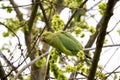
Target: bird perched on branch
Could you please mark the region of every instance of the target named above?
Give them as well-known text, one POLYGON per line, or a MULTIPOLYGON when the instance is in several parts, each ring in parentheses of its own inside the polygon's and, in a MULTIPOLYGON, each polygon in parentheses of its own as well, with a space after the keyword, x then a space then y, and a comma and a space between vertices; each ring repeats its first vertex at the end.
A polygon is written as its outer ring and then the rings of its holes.
POLYGON ((83 50, 83 48, 81 44, 80 45, 79 41, 78 41, 68 32, 62 31, 58 31, 54 33, 50 32, 45 32, 41 35, 40 40, 50 45, 55 48, 59 51, 65 53, 67 55, 71 55, 72 56, 77 55, 77 53, 81 50, 83 50))

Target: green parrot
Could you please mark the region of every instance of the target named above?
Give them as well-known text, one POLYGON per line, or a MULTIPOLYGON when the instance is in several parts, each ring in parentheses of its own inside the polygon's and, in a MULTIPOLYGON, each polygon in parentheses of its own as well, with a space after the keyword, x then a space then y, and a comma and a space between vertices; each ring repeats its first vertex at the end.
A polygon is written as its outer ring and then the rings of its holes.
POLYGON ((77 55, 77 53, 81 50, 83 50, 83 48, 81 44, 80 45, 79 41, 78 41, 68 32, 62 31, 58 31, 54 33, 50 32, 45 32, 41 35, 40 40, 50 45, 55 48, 59 51, 65 53, 67 55, 71 55, 72 56, 77 55))

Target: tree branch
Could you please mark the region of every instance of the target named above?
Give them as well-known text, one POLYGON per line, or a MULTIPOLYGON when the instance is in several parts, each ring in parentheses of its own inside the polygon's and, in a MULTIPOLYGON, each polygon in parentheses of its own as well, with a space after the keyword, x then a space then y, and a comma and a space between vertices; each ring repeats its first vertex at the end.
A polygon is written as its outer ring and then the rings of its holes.
POLYGON ((120 66, 119 66, 116 68, 105 77, 105 80, 117 70, 120 68, 120 66))
MULTIPOLYGON (((111 47, 115 47, 120 46, 120 44, 114 44, 112 45, 105 45, 101 48, 111 47)), ((85 48, 82 50, 86 51, 95 50, 97 48, 94 47, 92 48, 85 48)))
POLYGON ((6 57, 7 56, 3 55, 3 54, 0 50, 0 55, 4 60, 11 68, 12 69, 8 74, 3 77, 3 79, 7 78, 12 72, 12 71, 16 71, 14 72, 17 73, 16 67, 12 64, 11 63, 6 57))
MULTIPOLYGON (((10 28, 6 25, 4 23, 0 22, 0 25, 3 25, 5 27, 15 35, 18 41, 19 48, 21 52, 21 56, 22 54, 25 59, 25 56, 23 54, 23 52, 21 46, 20 40, 17 34, 10 28)), ((10 71, 8 75, 10 75, 12 71, 15 71, 17 74, 17 70, 15 70, 19 67, 15 67, 8 61, 10 60, 6 60, 8 59, 3 55, 1 51, 0 52, 0 56, 4 58, 3 59, 7 62, 7 64, 11 66, 12 70, 10 71)), ((6 76, 7 76, 7 75, 6 74, 6 76)))
MULTIPOLYGON (((40 0, 35 0, 35 3, 33 5, 31 14, 29 19, 27 23, 28 27, 28 28, 27 30, 25 26, 24 36, 25 34, 25 42, 27 47, 28 53, 30 53, 32 54, 29 54, 30 59, 34 59, 34 55, 33 57, 34 53, 33 55, 31 51, 31 32, 33 25, 36 15, 38 8, 38 4, 40 0)), ((27 55, 27 57, 28 57, 28 56, 27 55)))
POLYGON ((103 44, 106 33, 107 26, 110 19, 113 14, 113 9, 115 5, 118 0, 109 0, 107 4, 107 7, 105 13, 100 22, 101 22, 101 26, 99 34, 97 39, 95 52, 94 55, 92 63, 90 70, 90 72, 88 76, 88 80, 94 80, 94 77, 96 72, 99 59, 101 51, 102 51, 103 44))
POLYGON ((38 60, 48 55, 50 53, 47 52, 45 53, 31 61, 31 62, 24 66, 23 67, 20 71, 19 69, 19 72, 16 74, 15 79, 16 80, 20 73, 22 73, 25 69, 33 64, 38 60))
POLYGON ((36 15, 38 8, 38 2, 41 0, 35 0, 35 3, 32 7, 32 11, 30 17, 30 19, 28 21, 29 32, 31 32, 32 28, 36 15))
POLYGON ((63 8, 64 3, 63 5, 64 0, 57 0, 56 2, 55 9, 55 13, 58 13, 59 14, 63 8))
MULTIPOLYGON (((96 32, 92 35, 90 37, 86 45, 85 44, 85 48, 90 48, 93 44, 99 32, 99 28, 101 27, 101 21, 97 24, 96 28, 96 32)), ((99 3, 103 0, 100 1, 93 6, 91 8, 87 9, 87 11, 91 10, 94 6, 98 5, 98 3, 99 3)), ((86 55, 90 52, 86 50, 85 53, 86 55)))
POLYGON ((80 5, 78 8, 78 9, 75 10, 70 18, 65 26, 63 30, 66 30, 67 29, 69 24, 77 12, 79 8, 82 8, 88 0, 86 0, 81 4, 80 5))
POLYGON ((23 19, 24 21, 23 16, 23 15, 17 6, 17 5, 13 0, 9 0, 13 7, 17 15, 17 16, 21 22, 23 19))
MULTIPOLYGON (((5 80, 7 80, 7 77, 5 77, 5 78, 4 77, 6 75, 2 65, 0 60, 0 79, 2 80, 4 80, 2 79, 4 78, 4 79, 5 80)), ((1 52, 0 51, 0 53, 1 53, 1 52)))
POLYGON ((17 73, 16 68, 12 63, 11 65, 11 63, 1 51, 0 50, 0 55, 4 60, 12 69, 14 71, 17 73))
POLYGON ((45 10, 41 2, 41 0, 39 4, 39 5, 42 11, 42 13, 44 17, 45 21, 47 27, 46 27, 48 31, 50 29, 50 25, 49 21, 45 12, 45 10))
MULTIPOLYGON (((7 77, 14 71, 16 74, 18 72, 17 67, 14 66, 6 57, 1 51, 0 49, 0 55, 8 65, 8 67, 9 65, 12 70, 6 75, 5 75, 1 78, 0 79, 2 80, 6 80, 7 77)), ((18 77, 19 79, 23 78, 21 76, 21 73, 18 77)), ((4 73, 3 72, 3 74, 4 74, 4 73)))
POLYGON ((0 22, 0 25, 3 25, 5 27, 15 35, 18 41, 18 42, 21 52, 22 55, 22 50, 20 40, 17 34, 10 28, 6 25, 4 23, 0 22))

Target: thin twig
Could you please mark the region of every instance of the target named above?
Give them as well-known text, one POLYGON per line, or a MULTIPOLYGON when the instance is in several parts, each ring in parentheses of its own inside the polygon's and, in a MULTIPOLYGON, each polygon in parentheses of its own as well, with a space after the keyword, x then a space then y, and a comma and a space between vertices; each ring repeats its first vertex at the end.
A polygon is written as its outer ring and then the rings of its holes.
POLYGON ((22 5, 16 6, 18 5, 14 6, 8 6, 0 7, 0 9, 7 8, 11 8, 22 7, 27 7, 35 4, 25 4, 27 5, 22 5))
POLYGON ((88 11, 92 9, 96 6, 99 6, 97 5, 103 1, 104 0, 101 0, 88 9, 86 10, 88 11))
POLYGON ((16 74, 15 79, 16 80, 20 73, 22 73, 25 69, 33 64, 38 60, 48 55, 50 53, 47 52, 38 57, 33 60, 29 63, 24 66, 23 67, 20 71, 19 69, 19 72, 16 74))
POLYGON ((49 21, 45 12, 45 10, 40 0, 39 5, 42 11, 43 17, 44 15, 45 22, 47 27, 45 28, 48 28, 49 31, 50 27, 49 21))
POLYGON ((34 48, 34 47, 36 44, 38 40, 44 31, 46 27, 46 25, 41 32, 37 37, 35 41, 34 42, 33 46, 30 51, 26 57, 27 58, 23 58, 25 59, 17 66, 17 68, 21 67, 19 66, 22 65, 24 62, 29 56, 32 52, 32 51, 34 48))
POLYGON ((113 40, 111 35, 109 33, 108 35, 112 43, 113 44, 114 44, 114 40, 113 40))
POLYGON ((13 1, 15 0, 9 0, 12 5, 13 6, 18 18, 19 18, 20 22, 21 21, 25 20, 23 19, 23 15, 17 6, 17 4, 13 1))
POLYGON ((8 74, 3 77, 3 79, 5 79, 13 72, 11 71, 15 71, 15 73, 19 72, 17 71, 15 66, 11 63, 1 51, 0 49, 0 55, 5 61, 12 69, 8 74))
MULTIPOLYGON (((23 54, 21 46, 20 40, 17 34, 10 28, 6 25, 4 23, 0 22, 0 24, 4 26, 5 27, 15 35, 18 41, 20 52, 21 50, 21 56, 22 54, 24 58, 25 56, 23 54)), ((8 74, 7 76, 11 74, 12 72, 13 71, 18 72, 15 70, 19 67, 10 66, 12 67, 12 69, 8 74)), ((8 60, 7 59, 6 57, 5 59, 5 56, 2 55, 2 57, 4 57, 4 59, 8 60)), ((13 64, 11 64, 8 62, 11 66, 13 64)))
POLYGON ((114 69, 111 73, 108 73, 110 74, 106 76, 105 79, 105 80, 113 73, 118 69, 120 68, 120 66, 118 66, 118 67, 114 69))
MULTIPOLYGON (((113 45, 104 45, 103 48, 110 47, 115 47, 120 46, 120 44, 115 44, 113 45)), ((85 51, 95 50, 97 48, 95 47, 93 48, 84 48, 84 52, 85 51)))
MULTIPOLYGON (((20 40, 16 33, 10 28, 6 25, 4 23, 0 22, 0 24, 4 26, 15 35, 18 41, 19 45, 21 44, 20 41, 20 40)), ((21 47, 20 48, 21 50, 21 47)))
POLYGON ((7 80, 7 77, 4 78, 5 75, 7 75, 5 74, 5 70, 4 70, 3 66, 0 60, 0 72, 1 74, 0 74, 0 78, 1 80, 7 80), (4 78, 4 79, 3 78, 4 78))
POLYGON ((70 18, 66 24, 63 30, 66 30, 67 29, 69 24, 77 12, 80 7, 81 9, 88 0, 86 0, 81 4, 80 4, 79 8, 75 10, 70 18))
POLYGON ((110 31, 107 32, 107 34, 108 34, 114 30, 120 22, 120 20, 119 20, 110 31))
POLYGON ((30 17, 30 19, 28 21, 29 32, 31 32, 34 21, 37 13, 38 7, 38 3, 36 3, 40 1, 39 0, 35 0, 36 4, 35 3, 32 7, 32 11, 30 17))
POLYGON ((5 61, 12 69, 14 71, 17 73, 16 67, 11 63, 1 51, 0 49, 0 55, 5 61))
POLYGON ((105 65, 103 67, 98 74, 101 74, 104 69, 113 57, 118 50, 118 47, 111 56, 107 61, 105 65))

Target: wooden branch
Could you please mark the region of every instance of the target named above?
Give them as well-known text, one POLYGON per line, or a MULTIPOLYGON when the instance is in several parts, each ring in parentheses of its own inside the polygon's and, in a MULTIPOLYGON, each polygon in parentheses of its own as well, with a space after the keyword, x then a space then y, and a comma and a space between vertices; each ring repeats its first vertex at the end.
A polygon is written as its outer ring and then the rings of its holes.
POLYGON ((17 71, 15 66, 8 60, 4 54, 0 51, 0 54, 1 58, 5 59, 4 60, 12 70, 6 75, 2 78, 4 79, 7 78, 14 70, 16 74, 18 71, 17 71))
POLYGON ((5 69, 4 71, 1 61, 0 62, 0 79, 2 80, 4 80, 2 79, 4 78, 4 79, 5 80, 7 80, 7 77, 5 77, 5 78, 4 77, 6 75, 5 73, 5 69))
POLYGON ((48 55, 50 53, 47 52, 38 57, 33 60, 29 63, 24 66, 23 67, 21 70, 19 70, 15 77, 15 80, 16 80, 21 73, 28 67, 32 65, 38 60, 48 55))
POLYGON ((20 21, 24 20, 23 17, 23 15, 19 9, 17 4, 12 0, 9 0, 13 7, 16 13, 18 18, 20 21))
POLYGON ((56 11, 54 12, 59 14, 63 8, 64 3, 63 5, 64 0, 56 0, 55 10, 56 11))
MULTIPOLYGON (((25 55, 24 57, 23 52, 21 47, 21 43, 19 38, 17 34, 10 28, 6 25, 4 23, 0 22, 0 25, 3 25, 5 27, 14 34, 18 41, 19 48, 21 52, 21 56, 22 54, 25 59, 25 55)), ((5 60, 7 64, 11 66, 12 70, 8 73, 10 74, 5 75, 8 76, 13 72, 11 71, 15 71, 17 74, 17 69, 20 65, 18 67, 14 67, 9 61, 10 60, 6 60, 8 59, 3 55, 1 51, 0 52, 0 56, 5 60)))
MULTIPOLYGON (((99 32, 99 28, 101 27, 101 21, 97 24, 96 28, 96 32, 92 35, 90 37, 86 45, 85 44, 85 48, 90 48, 93 44, 99 32)), ((97 3, 89 9, 86 11, 88 11, 94 7, 94 6, 98 5, 98 3, 102 2, 100 1, 97 3)), ((86 55, 90 52, 86 50, 85 53, 86 55)))
POLYGON ((35 2, 32 7, 32 11, 30 17, 30 19, 28 21, 29 32, 31 32, 32 28, 36 15, 38 8, 38 2, 41 0, 35 0, 35 2))
POLYGON ((22 50, 20 40, 17 34, 10 28, 6 25, 4 23, 0 22, 0 25, 3 25, 5 27, 15 35, 18 41, 18 42, 21 52, 22 55, 22 50))
POLYGON ((16 67, 8 60, 4 54, 0 51, 0 55, 4 60, 12 69, 14 71, 17 73, 16 67))
POLYGON ((111 75, 117 70, 120 68, 120 66, 119 66, 112 71, 113 72, 108 73, 108 74, 105 78, 105 80, 107 80, 107 78, 111 75))
MULTIPOLYGON (((25 41, 27 47, 28 53, 30 53, 32 54, 29 54, 30 59, 34 59, 34 55, 33 57, 34 53, 33 55, 31 51, 31 32, 33 25, 36 15, 38 8, 38 4, 40 0, 35 0, 35 1, 33 5, 31 14, 29 19, 27 23, 28 27, 28 28, 27 30, 25 26, 24 28, 26 29, 24 29, 25 41)), ((33 49, 32 48, 32 50, 33 50, 33 49)), ((27 55, 27 57, 28 57, 28 56, 27 55)))
MULTIPOLYGON (((4 60, 12 70, 7 74, 3 76, 5 77, 0 78, 2 80, 6 80, 9 75, 12 75, 10 74, 14 71, 16 74, 18 72, 17 67, 14 66, 6 57, 1 51, 0 49, 0 54, 1 58, 5 59, 4 60)), ((19 79, 23 78, 20 76, 22 75, 21 73, 18 77, 19 79)), ((0 69, 1 69, 1 68, 0 67, 0 69)))
MULTIPOLYGON (((111 45, 105 45, 101 48, 113 47, 115 47, 119 46, 120 48, 120 44, 115 44, 111 45)), ((82 50, 86 51, 95 50, 97 48, 95 47, 91 48, 85 48, 82 50)))
MULTIPOLYGON (((98 34, 99 30, 100 26, 101 27, 100 23, 102 22, 99 22, 96 28, 96 32, 92 35, 90 37, 86 45, 85 44, 85 48, 90 48, 93 44, 98 34)), ((85 51, 86 56, 89 52, 90 51, 85 51)))
POLYGON ((78 8, 78 9, 77 9, 75 10, 70 18, 66 24, 63 30, 65 31, 68 27, 68 26, 73 18, 77 12, 79 8, 81 8, 83 7, 88 0, 86 0, 81 4, 80 5, 78 8))
POLYGON ((45 12, 45 10, 40 0, 39 4, 40 8, 41 8, 42 12, 43 15, 45 20, 46 25, 45 29, 46 27, 48 31, 50 28, 51 30, 50 25, 49 21, 45 12))
POLYGON ((107 26, 110 19, 113 14, 113 9, 118 0, 109 0, 107 4, 107 7, 105 13, 100 22, 101 27, 99 33, 96 44, 96 47, 93 59, 92 64, 90 70, 90 72, 88 76, 88 80, 94 80, 95 75, 97 68, 98 63, 101 51, 102 51, 102 47, 103 47, 104 40, 106 33, 107 26))

